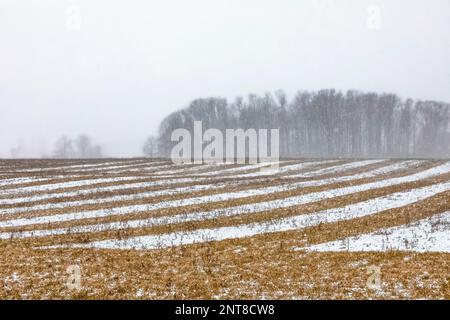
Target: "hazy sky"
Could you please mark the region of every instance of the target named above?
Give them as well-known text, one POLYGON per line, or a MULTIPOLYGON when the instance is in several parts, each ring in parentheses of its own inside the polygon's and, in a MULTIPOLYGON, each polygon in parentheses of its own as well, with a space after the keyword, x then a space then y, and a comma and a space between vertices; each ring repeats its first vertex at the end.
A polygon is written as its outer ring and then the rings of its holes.
POLYGON ((291 96, 299 89, 314 90, 333 87, 344 90, 351 89, 394 92, 404 97, 450 101, 450 0, 444 0, 334 0, 162 0, 158 1, 118 0, 0 0, 0 157, 9 157, 11 148, 21 144, 25 150, 22 156, 39 156, 50 153, 56 138, 63 134, 74 136, 81 133, 88 133, 104 146, 107 154, 113 156, 140 155, 142 143, 149 134, 155 134, 160 121, 171 112, 185 106, 194 98, 212 96, 232 98, 237 95, 258 94, 282 88, 291 96))

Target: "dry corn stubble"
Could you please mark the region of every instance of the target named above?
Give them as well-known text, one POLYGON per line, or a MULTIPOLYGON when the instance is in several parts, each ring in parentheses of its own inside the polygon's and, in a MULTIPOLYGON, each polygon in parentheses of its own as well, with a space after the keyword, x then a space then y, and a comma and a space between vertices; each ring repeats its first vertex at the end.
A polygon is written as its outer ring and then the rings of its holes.
MULTIPOLYGON (((264 234, 248 238, 234 239, 146 251, 139 250, 62 249, 44 250, 34 248, 39 245, 60 242, 82 242, 114 236, 114 233, 77 235, 7 241, 0 241, 0 298, 20 299, 47 298, 80 299, 122 298, 133 299, 171 299, 175 298, 198 299, 224 298, 229 299, 258 299, 262 298, 285 299, 418 299, 423 298, 450 299, 450 253, 384 252, 356 253, 319 253, 292 250, 294 246, 298 247, 340 239, 392 226, 401 225, 450 210, 450 193, 444 192, 419 203, 370 216, 341 222, 321 225, 301 230, 264 234), (71 288, 68 284, 71 275, 68 271, 69 266, 78 266, 80 271, 80 288, 71 288), (380 287, 374 288, 367 285, 373 266, 380 269, 380 287)), ((218 226, 233 225, 314 212, 329 207, 340 206, 399 191, 450 180, 450 176, 446 175, 434 179, 361 193, 286 210, 273 210, 249 217, 241 216, 175 226, 124 231, 121 237, 158 232, 218 226)), ((31 168, 48 165, 53 162, 9 162, 10 167, 31 168)), ((220 203, 216 207, 247 203, 240 200, 220 203)), ((323 189, 318 188, 284 194, 280 197, 323 189)), ((250 201, 263 201, 274 197, 273 196, 255 197, 250 201)), ((67 162, 61 161, 52 165, 87 163, 92 162, 67 162)), ((169 210, 164 214, 175 214, 180 210, 169 210)), ((196 209, 215 208, 207 205, 196 209)), ((139 218, 144 216, 136 214, 129 217, 139 218)))

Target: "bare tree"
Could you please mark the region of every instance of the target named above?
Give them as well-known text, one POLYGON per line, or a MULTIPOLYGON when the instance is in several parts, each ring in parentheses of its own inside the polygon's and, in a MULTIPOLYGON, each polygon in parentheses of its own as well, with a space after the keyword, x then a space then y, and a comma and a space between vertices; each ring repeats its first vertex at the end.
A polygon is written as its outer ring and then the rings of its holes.
POLYGON ((75 143, 77 154, 78 157, 83 158, 87 158, 91 157, 91 152, 92 148, 91 143, 91 139, 88 135, 84 134, 82 134, 76 138, 75 143))
POLYGON ((55 148, 53 152, 53 157, 63 159, 70 158, 75 156, 75 153, 73 147, 72 140, 66 136, 62 136, 55 144, 55 148))
POLYGON ((147 156, 152 158, 158 156, 158 139, 155 137, 150 135, 144 144, 143 149, 144 154, 147 156))

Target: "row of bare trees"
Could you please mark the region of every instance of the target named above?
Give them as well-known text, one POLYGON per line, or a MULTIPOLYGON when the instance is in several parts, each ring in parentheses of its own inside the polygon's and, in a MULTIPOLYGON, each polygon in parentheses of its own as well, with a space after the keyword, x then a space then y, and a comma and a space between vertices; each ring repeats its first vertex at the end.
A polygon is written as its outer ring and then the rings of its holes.
POLYGON ((280 155, 286 157, 394 157, 437 158, 450 157, 450 104, 432 101, 423 101, 403 100, 394 94, 365 93, 352 90, 345 93, 332 89, 313 92, 299 91, 290 102, 285 93, 280 90, 272 94, 268 93, 262 96, 251 94, 245 99, 239 96, 232 104, 222 98, 195 99, 188 107, 169 115, 160 125, 158 137, 151 137, 147 140, 144 151, 149 156, 168 156, 174 143, 170 141, 171 133, 178 128, 192 129, 194 120, 203 120, 203 128, 232 129, 240 128, 273 129, 280 129, 280 155))
POLYGON ((58 139, 55 144, 53 152, 52 157, 62 159, 75 158, 79 158, 83 159, 88 158, 102 158, 102 148, 99 144, 94 145, 91 138, 87 134, 83 134, 73 139, 72 139, 67 136, 63 136, 58 139))

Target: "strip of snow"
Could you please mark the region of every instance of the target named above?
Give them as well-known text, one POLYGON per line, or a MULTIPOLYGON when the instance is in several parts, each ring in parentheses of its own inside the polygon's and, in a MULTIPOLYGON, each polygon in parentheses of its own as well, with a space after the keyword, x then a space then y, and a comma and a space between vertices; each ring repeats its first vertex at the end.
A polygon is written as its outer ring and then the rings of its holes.
POLYGON ((28 177, 23 177, 21 178, 13 178, 5 179, 0 181, 0 186, 3 186, 21 184, 27 183, 38 182, 47 181, 55 178, 52 177, 51 179, 50 178, 46 178, 28 177))
POLYGON ((290 175, 287 177, 294 178, 298 178, 316 176, 328 174, 333 174, 347 170, 352 169, 358 168, 386 161, 388 160, 365 160, 363 161, 358 161, 344 164, 325 168, 309 172, 294 175, 290 175))
POLYGON ((100 163, 92 164, 76 165, 72 165, 56 167, 31 168, 27 169, 15 169, 11 168, 11 171, 24 173, 29 172, 29 173, 34 172, 46 171, 63 170, 85 169, 88 168, 115 166, 119 163, 124 165, 122 166, 125 166, 134 165, 147 162, 146 160, 136 160, 132 161, 116 161, 100 163))
POLYGON ((377 177, 377 176, 395 172, 404 169, 416 166, 421 164, 426 161, 418 161, 412 160, 410 161, 405 161, 394 163, 394 164, 382 167, 365 172, 337 177, 330 178, 318 180, 310 180, 292 184, 290 185, 295 185, 298 187, 309 187, 320 186, 328 184, 347 182, 349 181, 377 177))
MULTIPOLYGON (((258 169, 271 166, 277 164, 277 163, 273 162, 262 162, 264 163, 253 164, 240 166, 238 167, 209 172, 198 174, 196 175, 199 176, 209 176, 221 174, 233 173, 243 171, 258 169)), ((278 162, 278 164, 280 164, 286 162, 284 161, 280 161, 282 162, 278 162)), ((240 177, 245 177, 245 175, 241 175, 240 177)), ((320 161, 318 162, 314 162, 316 163, 320 163, 320 161)))
POLYGON ((177 164, 165 161, 157 163, 161 165, 155 166, 152 163, 152 166, 147 166, 141 165, 137 168, 133 168, 133 166, 126 166, 128 167, 123 169, 117 168, 118 169, 111 168, 107 170, 102 169, 97 171, 98 170, 82 171, 85 173, 95 172, 102 173, 117 174, 129 172, 150 173, 153 175, 160 177, 164 175, 168 175, 169 176, 178 173, 188 172, 200 170, 208 167, 210 165, 202 165, 185 168, 173 169, 174 167, 176 168, 185 166, 187 164, 177 164), (162 171, 160 169, 167 169, 171 169, 162 171))
MULTIPOLYGON (((94 169, 82 169, 83 174, 92 173, 111 173, 109 174, 127 172, 131 171, 135 172, 151 170, 157 170, 173 166, 173 164, 168 164, 167 161, 160 161, 162 162, 135 163, 137 164, 121 165, 115 166, 105 167, 94 169), (139 166, 136 168, 134 167, 139 166)), ((81 170, 71 170, 66 172, 78 172, 81 170)))
POLYGON ((342 172, 350 169, 354 169, 381 162, 388 161, 386 160, 371 160, 357 161, 340 165, 333 166, 315 170, 304 173, 298 174, 293 174, 289 171, 292 171, 306 168, 313 165, 328 163, 340 162, 336 160, 331 160, 327 161, 324 161, 313 163, 310 165, 304 164, 304 166, 298 165, 298 167, 289 168, 290 166, 283 167, 272 171, 251 173, 240 176, 243 177, 251 177, 269 175, 274 174, 278 174, 287 172, 290 174, 283 177, 290 178, 298 178, 318 176, 326 174, 334 174, 342 172))
MULTIPOLYGON (((297 230, 322 224, 354 219, 405 206, 424 200, 437 194, 450 190, 450 182, 415 189, 405 192, 400 192, 339 208, 335 208, 314 213, 263 222, 235 226, 206 229, 201 229, 193 231, 134 237, 123 240, 111 240, 96 241, 86 244, 75 244, 68 247, 87 248, 124 249, 156 249, 174 246, 247 237, 268 233, 297 230)), ((436 234, 440 238, 434 242, 441 248, 450 248, 449 218, 448 216, 447 225, 436 234)), ((16 234, 13 236, 24 237, 39 236, 68 233, 67 229, 58 229, 54 230, 42 230, 16 234)), ((70 229, 70 232, 94 232, 98 230, 91 226, 85 226, 70 229)), ((157 220, 162 218, 149 219, 149 225, 157 225, 162 222, 157 220)), ((172 223, 185 222, 180 220, 170 221, 172 217, 164 217, 167 219, 161 223, 172 223)), ((427 230, 434 228, 431 222, 424 230, 422 238, 426 238, 427 230)), ((10 233, 0 234, 1 239, 7 239, 11 237, 10 233)), ((413 236, 420 232, 421 224, 412 231, 413 236)), ((127 224, 134 222, 130 220, 127 224)))
MULTIPOLYGON (((33 211, 55 209, 107 202, 133 200, 154 196, 171 195, 182 193, 186 193, 204 190, 213 190, 229 186, 229 184, 214 184, 200 185, 187 187, 146 192, 132 195, 121 195, 100 199, 96 199, 73 201, 68 201, 56 203, 31 206, 24 208, 20 208, 0 209, 0 214, 10 214, 33 211)), ((303 187, 307 187, 318 186, 335 183, 373 177, 392 172, 413 165, 421 163, 421 161, 404 161, 398 163, 354 175, 326 179, 313 181, 308 181, 263 188, 258 188, 262 191, 258 195, 293 190, 303 187)), ((42 200, 45 195, 32 197, 15 199, 0 199, 0 204, 14 204, 33 201, 38 197, 42 200)), ((256 181, 240 180, 234 184, 241 185, 255 182, 256 181)), ((241 197, 248 197, 247 191, 240 191, 241 197)), ((71 192, 69 196, 74 196, 78 192, 71 192)), ((68 197, 68 193, 59 195, 68 197)))
MULTIPOLYGON (((326 160, 324 161, 311 161, 280 167, 276 169, 265 168, 267 169, 265 170, 261 170, 261 171, 244 174, 235 177, 243 178, 250 177, 255 177, 271 175, 280 174, 292 171, 300 170, 308 168, 314 166, 322 164, 327 164, 339 162, 339 160, 326 160)), ((236 176, 231 176, 234 177, 236 176)))
POLYGON ((123 181, 135 180, 144 177, 137 177, 130 176, 126 177, 122 177, 91 179, 87 179, 65 182, 55 183, 33 186, 19 188, 10 190, 11 189, 5 190, 0 190, 0 195, 4 196, 5 195, 10 195, 14 194, 31 192, 44 191, 50 191, 62 188, 67 188, 85 186, 94 184, 105 183, 109 183, 123 181))
MULTIPOLYGON (((30 183, 51 181, 56 179, 79 178, 85 177, 81 175, 55 175, 57 176, 45 177, 46 178, 31 177, 11 178, 3 180, 0 180, 0 185, 1 187, 10 186, 10 187, 15 189, 16 190, 20 190, 20 188, 25 188, 20 186, 20 185, 30 183)), ((6 192, 7 193, 10 191, 8 187, 7 189, 0 190, 0 195, 1 195, 6 192)))
MULTIPOLYGON (((9 227, 16 227, 39 224, 43 224, 61 222, 103 217, 115 215, 123 215, 141 212, 145 212, 162 209, 192 205, 196 205, 219 201, 226 201, 238 198, 255 196, 270 193, 279 188, 279 186, 267 188, 220 194, 169 201, 152 204, 145 204, 86 211, 28 218, 24 218, 0 221, 0 228, 9 227)), ((254 213, 281 208, 285 208, 319 201, 325 199, 348 195, 378 188, 382 188, 404 183, 417 181, 441 174, 450 172, 450 161, 440 166, 436 167, 411 175, 402 177, 383 180, 365 184, 334 189, 280 199, 231 207, 212 211, 219 215, 232 215, 254 213)))
POLYGON ((450 211, 405 225, 382 229, 372 233, 360 235, 339 240, 320 244, 304 248, 297 248, 303 250, 325 252, 339 252, 343 251, 347 252, 386 251, 403 251, 426 252, 443 252, 450 253, 450 211))
MULTIPOLYGON (((175 169, 168 170, 155 172, 154 174, 159 177, 164 176, 168 178, 173 178, 172 175, 179 174, 187 175, 191 175, 196 172, 199 171, 206 169, 213 169, 212 173, 213 172, 217 172, 217 170, 222 168, 222 165, 216 164, 205 164, 201 165, 198 165, 187 168, 175 169)), ((184 166, 184 164, 173 164, 169 167, 175 167, 184 166)))

